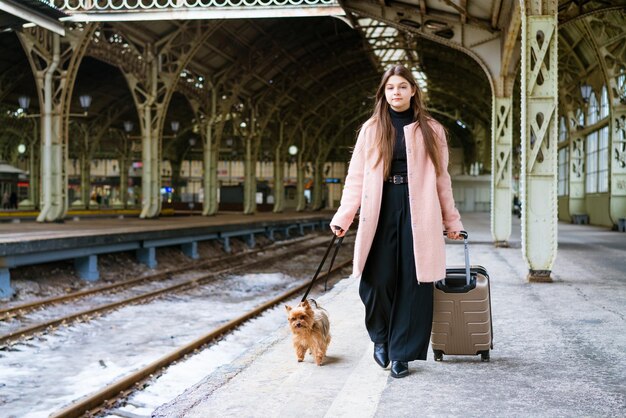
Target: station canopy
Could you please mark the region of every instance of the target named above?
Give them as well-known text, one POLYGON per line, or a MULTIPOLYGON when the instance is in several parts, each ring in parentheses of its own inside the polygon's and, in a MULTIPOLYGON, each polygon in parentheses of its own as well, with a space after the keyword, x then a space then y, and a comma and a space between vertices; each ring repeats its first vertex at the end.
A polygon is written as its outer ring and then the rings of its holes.
MULTIPOLYGON (((133 123, 133 135, 139 134, 137 113, 124 72, 136 71, 135 63, 148 47, 157 50, 173 40, 177 33, 186 32, 190 43, 200 34, 204 40, 182 72, 167 112, 164 133, 174 139, 164 140, 164 146, 173 140, 186 144, 197 132, 195 117, 186 97, 207 94, 213 89, 218 89, 218 100, 228 100, 231 93, 237 96, 233 106, 244 117, 250 106, 255 106, 257 119, 271 111, 275 115, 271 124, 279 123, 324 126, 323 137, 328 138, 341 131, 336 143, 338 152, 334 157, 345 159, 347 149, 353 145, 356 130, 372 111, 373 97, 383 70, 397 61, 411 68, 426 96, 433 115, 444 124, 450 133, 453 146, 461 146, 467 154, 475 151, 475 131, 479 128, 491 130, 491 86, 485 71, 475 60, 452 44, 469 31, 478 31, 492 37, 502 36, 512 18, 516 0, 483 1, 432 0, 394 1, 390 2, 346 0, 339 2, 345 11, 344 16, 246 19, 95 22, 98 26, 79 69, 74 90, 72 109, 81 110, 80 95, 88 95, 92 98, 89 113, 92 120, 116 109, 115 120, 106 123, 107 129, 123 130, 125 120, 133 123), (175 136, 171 130, 172 122, 178 122, 182 129, 175 136)), ((0 89, 0 101, 4 108, 16 108, 20 96, 31 97, 29 113, 39 113, 36 88, 28 61, 15 33, 1 33, 0 38, 0 76, 10 88, 0 89)), ((575 19, 596 9, 619 8, 620 1, 561 1, 559 5, 559 22, 575 29, 575 19)), ((60 12, 36 0, 20 1, 38 12, 58 17, 60 12)), ((102 157, 115 155, 115 141, 103 141, 98 151, 102 157)), ((624 23, 624 9, 615 11, 617 22, 624 23)), ((88 23, 66 22, 66 26, 80 26, 88 23)), ((173 57, 164 55, 157 58, 165 62, 173 57)), ((201 146, 193 148, 201 159, 201 146)), ((0 4, 18 3, 10 0, 0 0, 0 4)))

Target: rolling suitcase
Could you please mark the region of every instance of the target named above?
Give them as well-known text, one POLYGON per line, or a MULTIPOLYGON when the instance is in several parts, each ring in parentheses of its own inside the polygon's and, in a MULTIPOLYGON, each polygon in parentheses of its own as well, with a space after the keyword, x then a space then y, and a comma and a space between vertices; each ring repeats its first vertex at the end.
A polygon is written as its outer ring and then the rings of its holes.
POLYGON ((481 361, 490 361, 490 351, 493 347, 493 335, 489 277, 486 269, 481 266, 470 266, 469 261, 468 238, 467 232, 461 232, 464 239, 465 267, 447 267, 446 272, 446 279, 436 282, 434 292, 433 318, 431 340, 435 361, 441 361, 444 355, 481 355, 481 361))

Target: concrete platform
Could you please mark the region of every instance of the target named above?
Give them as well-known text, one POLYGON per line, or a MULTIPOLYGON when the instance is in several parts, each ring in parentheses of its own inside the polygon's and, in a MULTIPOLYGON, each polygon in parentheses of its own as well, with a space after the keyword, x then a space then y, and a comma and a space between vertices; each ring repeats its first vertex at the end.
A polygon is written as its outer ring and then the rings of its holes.
POLYGON ((258 226, 265 226, 275 224, 288 223, 294 220, 310 220, 331 219, 333 213, 329 211, 309 212, 294 212, 281 213, 263 212, 252 215, 244 215, 232 212, 221 212, 211 217, 197 216, 164 217, 153 219, 140 219, 136 217, 96 219, 91 218, 61 223, 43 223, 29 222, 6 224, 0 224, 0 255, 4 254, 12 244, 28 242, 40 242, 51 243, 50 240, 86 237, 92 238, 137 233, 153 233, 158 232, 165 234, 170 231, 182 231, 194 229, 204 229, 203 233, 218 230, 234 230, 243 225, 258 226))
MULTIPOLYGON (((488 242, 488 214, 464 215, 465 226, 476 241, 471 247, 472 264, 483 264, 491 274, 495 346, 489 363, 482 363, 479 357, 445 357, 443 362, 434 362, 431 353, 427 362, 410 362, 411 375, 403 379, 395 379, 373 362, 372 348, 363 323, 363 308, 358 296, 358 281, 351 279, 343 280, 330 292, 317 300, 330 312, 332 339, 325 365, 317 367, 309 355, 302 364, 296 361, 286 323, 231 364, 221 367, 173 401, 155 410, 154 417, 349 417, 486 416, 626 416, 626 308, 626 243, 621 234, 597 227, 561 224, 559 233, 561 245, 554 271, 554 282, 530 284, 525 281, 527 271, 518 241, 512 240, 512 248, 496 248, 488 242)), ((448 245, 448 264, 462 263, 462 245, 448 245)))
POLYGON ((63 260, 73 259, 78 276, 86 280, 95 280, 99 278, 97 255, 135 250, 138 261, 152 268, 156 268, 156 247, 180 246, 183 253, 193 259, 198 258, 198 243, 203 241, 218 240, 222 243, 226 252, 231 252, 230 241, 233 237, 243 237, 251 248, 255 246, 255 235, 264 235, 273 241, 275 232, 279 232, 284 236, 303 235, 305 231, 326 229, 332 216, 330 211, 310 212, 260 213, 249 216, 238 213, 219 213, 215 216, 207 217, 202 216, 164 217, 156 219, 123 218, 119 219, 92 219, 60 223, 24 223, 0 225, 0 299, 10 297, 13 293, 10 283, 10 269, 17 267, 63 260))

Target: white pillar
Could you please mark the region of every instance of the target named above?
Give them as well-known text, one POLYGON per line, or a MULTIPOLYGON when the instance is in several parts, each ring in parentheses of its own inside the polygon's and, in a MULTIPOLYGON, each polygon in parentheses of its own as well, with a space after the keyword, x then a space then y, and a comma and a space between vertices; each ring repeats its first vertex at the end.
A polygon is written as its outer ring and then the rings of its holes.
POLYGON ((492 113, 492 146, 491 195, 492 199, 491 212, 491 226, 492 236, 496 246, 507 246, 511 233, 512 196, 511 195, 512 163, 512 97, 494 97, 492 113))
POLYGON ((528 281, 551 281, 551 272, 557 251, 557 153, 558 133, 557 112, 558 100, 557 43, 558 39, 556 1, 553 0, 538 6, 534 3, 527 5, 526 10, 522 10, 522 119, 521 123, 522 159, 521 179, 522 211, 522 245, 524 258, 529 269, 528 281))

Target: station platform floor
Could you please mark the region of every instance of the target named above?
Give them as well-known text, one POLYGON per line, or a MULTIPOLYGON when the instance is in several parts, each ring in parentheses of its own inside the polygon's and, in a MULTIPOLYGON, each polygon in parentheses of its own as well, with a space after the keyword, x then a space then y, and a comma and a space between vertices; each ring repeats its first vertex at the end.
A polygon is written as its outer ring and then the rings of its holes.
POLYGON ((62 238, 84 237, 106 235, 115 235, 140 232, 149 232, 171 230, 180 230, 198 228, 249 225, 266 225, 282 221, 317 219, 329 219, 334 215, 332 211, 304 212, 287 211, 282 213, 260 212, 253 215, 244 215, 240 212, 220 212, 214 216, 169 216, 152 219, 141 219, 137 217, 87 218, 69 219, 62 223, 44 223, 32 222, 6 223, 0 224, 0 244, 62 238))
POLYGON ((95 281, 100 277, 97 256, 134 250, 139 262, 151 268, 157 268, 156 248, 180 246, 183 253, 193 259, 199 258, 198 243, 204 241, 219 240, 227 253, 231 251, 230 239, 236 237, 244 239, 250 247, 255 247, 256 235, 263 235, 272 240, 275 232, 284 236, 302 235, 309 230, 327 228, 332 215, 332 211, 304 212, 287 211, 282 213, 262 212, 252 215, 244 215, 239 212, 221 212, 213 216, 171 216, 154 219, 140 219, 136 217, 104 218, 78 218, 59 223, 47 223, 25 222, 0 224, 0 300, 11 297, 14 293, 11 283, 10 269, 63 260, 74 260, 75 268, 81 279, 95 281))
MULTIPOLYGON (((495 248, 491 243, 488 214, 463 214, 463 221, 470 234, 470 263, 486 266, 491 276, 494 345, 490 362, 481 362, 480 357, 445 356, 443 362, 435 362, 431 352, 427 361, 414 361, 409 364, 410 376, 396 380, 372 360, 373 345, 365 332, 363 307, 358 295, 358 280, 349 278, 339 281, 332 290, 317 300, 329 312, 332 338, 324 364, 319 368, 309 355, 302 364, 296 361, 286 320, 275 331, 249 349, 238 359, 217 369, 172 401, 158 408, 152 417, 260 417, 301 416, 305 417, 530 416, 568 417, 579 416, 626 416, 626 235, 608 229, 590 226, 559 224, 559 249, 551 283, 528 283, 518 232, 513 234, 510 248, 495 248)), ((463 247, 459 242, 447 245, 448 264, 463 264, 463 247)), ((519 231, 519 220, 514 219, 514 231, 519 231)))

